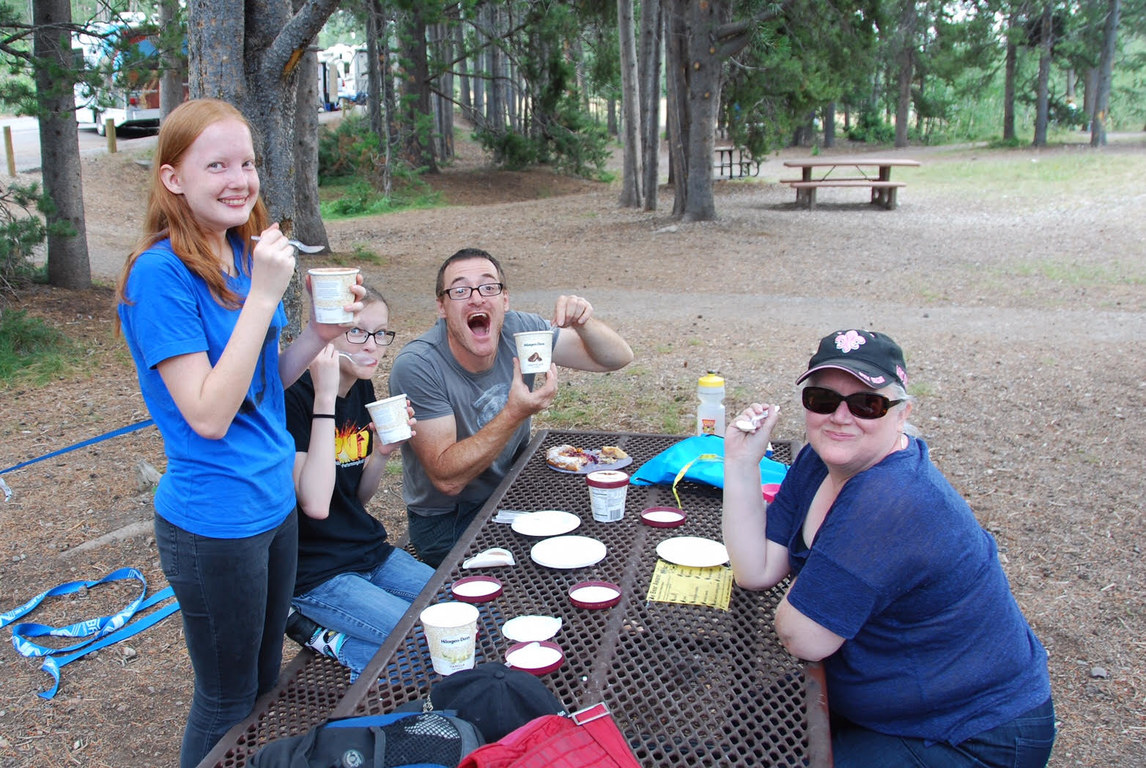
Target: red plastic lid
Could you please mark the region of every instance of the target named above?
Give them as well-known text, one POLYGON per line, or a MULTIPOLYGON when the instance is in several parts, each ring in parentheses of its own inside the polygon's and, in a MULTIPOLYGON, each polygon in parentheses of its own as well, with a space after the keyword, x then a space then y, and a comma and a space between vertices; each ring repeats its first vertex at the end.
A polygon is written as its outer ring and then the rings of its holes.
POLYGON ((550 641, 518 643, 509 648, 506 652, 506 663, 511 667, 517 668, 537 676, 545 675, 557 670, 561 667, 565 659, 563 651, 559 645, 550 641))
POLYGON ((482 603, 492 601, 503 593, 503 584, 497 579, 491 576, 477 575, 460 579, 454 582, 451 587, 451 592, 454 598, 460 601, 470 603, 482 603))
POLYGON ((576 584, 569 589, 569 597, 572 604, 577 607, 585 609, 605 609, 616 605, 621 601, 622 591, 620 587, 612 583, 604 581, 584 581, 576 584))
POLYGON ((677 507, 647 507, 641 514, 641 522, 652 527, 665 528, 674 528, 683 525, 686 520, 686 513, 677 507))
POLYGON ((589 473, 586 477, 587 484, 592 487, 603 488, 619 488, 629 485, 629 474, 615 470, 599 470, 589 473))

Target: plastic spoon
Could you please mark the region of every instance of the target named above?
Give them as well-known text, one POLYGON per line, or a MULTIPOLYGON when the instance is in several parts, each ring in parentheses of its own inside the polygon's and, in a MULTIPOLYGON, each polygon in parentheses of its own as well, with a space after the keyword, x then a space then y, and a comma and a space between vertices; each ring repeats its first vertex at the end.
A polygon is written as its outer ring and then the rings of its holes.
POLYGON ((734 424, 735 427, 743 432, 750 434, 755 433, 763 421, 768 417, 771 412, 771 408, 775 408, 777 414, 780 410, 780 406, 776 405, 765 409, 762 413, 754 415, 751 419, 743 418, 737 420, 734 424))
MULTIPOLYGON (((287 242, 298 250, 303 253, 312 254, 320 252, 324 250, 325 246, 317 245, 306 245, 295 239, 288 239, 287 242)), ((262 238, 259 236, 252 236, 250 240, 257 242, 262 238)))

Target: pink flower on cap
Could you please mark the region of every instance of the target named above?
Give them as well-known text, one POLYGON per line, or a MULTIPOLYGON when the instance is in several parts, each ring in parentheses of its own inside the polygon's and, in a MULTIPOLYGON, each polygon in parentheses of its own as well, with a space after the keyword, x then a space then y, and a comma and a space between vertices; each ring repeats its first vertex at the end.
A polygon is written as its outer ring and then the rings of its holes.
POLYGON ((866 343, 866 339, 854 330, 850 330, 845 333, 837 336, 835 342, 836 346, 841 352, 846 353, 859 349, 862 345, 866 343))

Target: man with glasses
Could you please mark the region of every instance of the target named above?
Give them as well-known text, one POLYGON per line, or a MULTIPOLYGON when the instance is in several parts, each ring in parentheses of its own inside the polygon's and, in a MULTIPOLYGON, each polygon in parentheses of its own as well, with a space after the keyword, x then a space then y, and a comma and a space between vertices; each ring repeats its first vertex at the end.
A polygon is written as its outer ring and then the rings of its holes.
POLYGON ((500 263, 485 251, 468 247, 450 256, 438 270, 436 291, 439 320, 430 330, 404 347, 394 360, 389 383, 391 395, 406 393, 418 417, 417 433, 403 453, 404 494, 411 541, 425 562, 438 566, 529 441, 531 417, 551 405, 557 391, 557 366, 600 372, 618 370, 632 361, 633 353, 624 339, 594 316, 592 305, 584 298, 568 295, 558 297, 551 322, 536 314, 510 311, 508 284, 500 263), (552 368, 535 391, 533 374, 522 375, 514 344, 514 333, 553 329, 552 368))

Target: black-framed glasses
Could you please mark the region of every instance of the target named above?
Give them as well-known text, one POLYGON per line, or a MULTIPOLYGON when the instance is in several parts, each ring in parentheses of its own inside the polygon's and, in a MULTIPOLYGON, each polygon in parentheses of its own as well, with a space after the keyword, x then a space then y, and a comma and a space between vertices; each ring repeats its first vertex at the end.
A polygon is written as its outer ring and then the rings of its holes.
POLYGON ((439 295, 448 296, 450 300, 459 301, 468 300, 475 291, 482 297, 492 297, 501 294, 504 288, 504 284, 499 282, 479 285, 474 287, 468 286, 456 286, 443 290, 439 295))
POLYGON ((837 410, 841 402, 846 403, 849 411, 857 418, 870 420, 881 418, 886 415, 890 408, 905 401, 901 400, 891 400, 883 395, 867 392, 859 392, 845 396, 829 388, 811 386, 803 388, 802 399, 804 407, 811 412, 827 416, 837 410))
POLYGON ((360 328, 353 328, 344 333, 347 341, 354 344, 365 344, 372 336, 378 346, 389 346, 394 340, 397 334, 393 331, 381 330, 372 333, 360 328))

